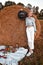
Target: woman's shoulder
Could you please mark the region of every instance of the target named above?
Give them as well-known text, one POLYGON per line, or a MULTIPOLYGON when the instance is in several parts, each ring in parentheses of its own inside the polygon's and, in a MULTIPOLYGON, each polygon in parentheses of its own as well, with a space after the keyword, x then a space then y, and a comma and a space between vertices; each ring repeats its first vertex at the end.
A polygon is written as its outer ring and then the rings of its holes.
POLYGON ((28 20, 30 18, 26 17, 25 20, 28 20))
POLYGON ((28 19, 28 17, 25 18, 28 19))
POLYGON ((35 18, 33 17, 28 18, 30 17, 26 17, 25 21, 26 20, 31 20, 35 21, 35 18))
POLYGON ((35 21, 35 18, 33 17, 30 18, 35 21))

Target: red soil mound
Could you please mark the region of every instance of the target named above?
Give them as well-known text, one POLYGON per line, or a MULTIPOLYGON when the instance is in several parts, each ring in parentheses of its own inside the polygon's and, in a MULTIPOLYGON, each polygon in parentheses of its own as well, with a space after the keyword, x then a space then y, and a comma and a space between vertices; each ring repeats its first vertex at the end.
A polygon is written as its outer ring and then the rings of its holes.
MULTIPOLYGON (((26 38, 26 32, 25 32, 25 21, 19 20, 19 18, 18 18, 18 13, 19 11, 22 7, 25 11, 29 12, 29 9, 26 8, 23 8, 22 6, 19 6, 19 5, 13 5, 13 6, 9 6, 4 8, 3 10, 1 10, 1 12, 0 12, 0 45, 13 45, 13 46, 16 46, 18 44, 19 46, 27 46, 27 38, 26 38)), ((36 32, 37 34, 35 39, 39 37, 39 34, 40 34, 40 23, 38 21, 35 22, 37 23, 37 32, 36 32)), ((36 20, 37 20, 37 19, 36 20)))

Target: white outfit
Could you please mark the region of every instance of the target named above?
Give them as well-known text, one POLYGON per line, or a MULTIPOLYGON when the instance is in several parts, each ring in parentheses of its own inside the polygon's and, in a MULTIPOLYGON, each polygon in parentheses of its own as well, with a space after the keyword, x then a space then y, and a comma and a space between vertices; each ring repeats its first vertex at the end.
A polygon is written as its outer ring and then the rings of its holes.
POLYGON ((18 48, 16 52, 12 53, 13 52, 9 52, 6 54, 7 58, 6 59, 0 58, 0 63, 3 64, 7 65, 5 64, 10 65, 18 65, 18 62, 22 60, 25 56, 28 50, 29 49, 26 49, 22 47, 18 48))
POLYGON ((32 17, 28 17, 24 20, 26 21, 26 26, 33 26, 34 28, 34 32, 36 32, 36 28, 35 19, 32 17))
POLYGON ((36 32, 36 28, 35 19, 32 17, 27 17, 25 21, 26 21, 26 32, 28 41, 28 45, 30 49, 34 49, 34 32, 36 32))
POLYGON ((0 49, 0 50, 3 49, 5 49, 7 47, 3 45, 3 47, 1 44, 0 49))
POLYGON ((0 63, 3 65, 5 64, 5 59, 4 58, 0 58, 0 63))
POLYGON ((34 49, 34 27, 32 25, 31 27, 27 27, 26 30, 27 37, 28 41, 28 45, 30 49, 34 49))

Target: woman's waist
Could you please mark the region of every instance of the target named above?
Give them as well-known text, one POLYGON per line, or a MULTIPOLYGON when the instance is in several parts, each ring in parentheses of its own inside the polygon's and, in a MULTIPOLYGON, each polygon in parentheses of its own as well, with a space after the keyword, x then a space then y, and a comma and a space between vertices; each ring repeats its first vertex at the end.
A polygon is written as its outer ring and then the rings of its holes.
POLYGON ((30 25, 26 26, 26 28, 29 27, 30 28, 31 27, 35 27, 33 25, 30 25))

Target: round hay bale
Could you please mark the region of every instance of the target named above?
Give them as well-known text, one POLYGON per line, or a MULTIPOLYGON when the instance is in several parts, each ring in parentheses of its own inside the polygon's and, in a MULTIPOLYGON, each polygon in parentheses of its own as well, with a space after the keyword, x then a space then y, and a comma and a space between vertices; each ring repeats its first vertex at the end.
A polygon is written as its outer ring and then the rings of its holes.
MULTIPOLYGON (((12 5, 12 6, 5 7, 3 10, 1 10, 1 12, 0 12, 0 45, 12 45, 15 47, 18 45, 18 46, 23 46, 26 47, 27 46, 27 37, 26 37, 26 31, 25 30, 26 30, 26 27, 25 27, 25 20, 21 20, 18 18, 18 13, 20 11, 21 8, 24 9, 26 12, 29 12, 29 9, 25 8, 23 6, 19 6, 19 5, 12 5)), ((40 25, 39 22, 37 21, 36 25, 37 24, 37 32, 36 33, 38 34, 36 36, 37 38, 39 37, 38 32, 40 33, 40 30, 39 29, 40 28, 40 25), (38 24, 37 23, 38 23, 38 24), (39 24, 39 25, 38 24, 39 24), (39 27, 38 26, 39 26, 39 27), (37 37, 38 36, 38 37, 37 37)))

